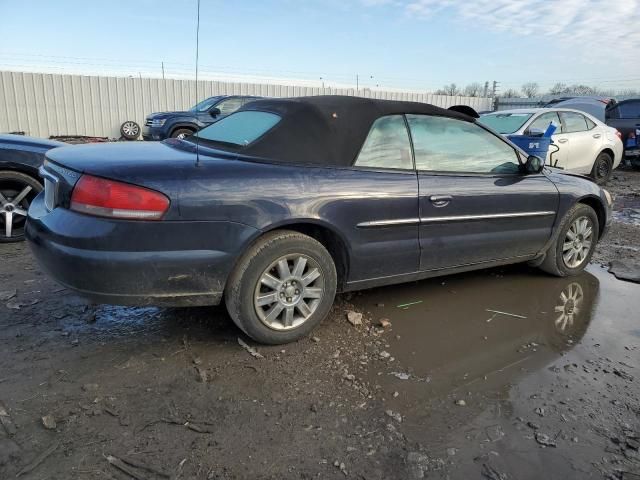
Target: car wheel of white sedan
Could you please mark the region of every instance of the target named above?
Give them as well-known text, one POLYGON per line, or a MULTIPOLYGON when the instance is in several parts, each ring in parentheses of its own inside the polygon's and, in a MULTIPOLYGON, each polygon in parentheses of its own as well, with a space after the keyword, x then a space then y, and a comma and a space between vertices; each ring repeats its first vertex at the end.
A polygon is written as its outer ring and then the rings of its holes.
POLYGON ((597 184, 602 185, 606 184, 610 177, 612 173, 613 160, 609 154, 603 152, 599 154, 594 163, 591 175, 597 184))
POLYGON ((575 275, 583 271, 593 255, 599 236, 599 227, 598 218, 595 212, 590 206, 578 203, 569 210, 563 219, 540 267, 544 271, 560 277, 575 275))
POLYGON ((310 237, 294 231, 277 231, 264 235, 241 258, 229 279, 225 292, 226 307, 235 324, 256 341, 269 344, 278 344, 290 342, 307 335, 328 313, 335 297, 337 281, 336 269, 332 257, 322 244, 310 237))

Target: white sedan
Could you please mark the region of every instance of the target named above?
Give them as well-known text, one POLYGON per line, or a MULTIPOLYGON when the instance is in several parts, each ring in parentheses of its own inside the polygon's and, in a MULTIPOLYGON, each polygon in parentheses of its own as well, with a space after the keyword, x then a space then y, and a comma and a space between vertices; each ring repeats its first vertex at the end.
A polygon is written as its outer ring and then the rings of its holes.
POLYGON ((606 125, 589 114, 575 110, 555 108, 535 108, 531 109, 519 109, 499 111, 483 115, 478 120, 483 124, 503 135, 534 135, 545 131, 550 123, 558 127, 551 140, 560 149, 555 153, 556 148, 552 146, 546 159, 548 163, 571 172, 589 175, 599 184, 604 184, 610 177, 613 169, 619 165, 622 159, 623 147, 620 132, 606 125))

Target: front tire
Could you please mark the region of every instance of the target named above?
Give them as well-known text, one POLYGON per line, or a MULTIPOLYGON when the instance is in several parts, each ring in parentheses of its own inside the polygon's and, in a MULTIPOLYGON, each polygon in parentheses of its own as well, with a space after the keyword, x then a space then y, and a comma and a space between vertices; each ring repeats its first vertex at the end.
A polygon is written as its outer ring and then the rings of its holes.
POLYGON ((613 166, 613 160, 609 154, 603 152, 598 155, 595 161, 592 169, 591 176, 598 185, 604 185, 610 178, 612 174, 613 166))
POLYGON ((593 255, 599 236, 599 226, 597 214, 590 206, 578 203, 569 210, 563 219, 546 254, 545 258, 540 267, 543 271, 561 277, 576 275, 583 271, 593 255))
POLYGON ((194 132, 195 131, 185 128, 181 128, 174 130, 171 134, 171 138, 183 139, 193 134, 194 132))
POLYGON ((235 324, 254 340, 267 344, 282 344, 297 340, 309 334, 329 312, 335 296, 337 284, 337 276, 334 262, 328 251, 315 239, 294 231, 281 230, 269 233, 260 238, 240 259, 229 279, 225 291, 225 302, 229 313, 235 324))

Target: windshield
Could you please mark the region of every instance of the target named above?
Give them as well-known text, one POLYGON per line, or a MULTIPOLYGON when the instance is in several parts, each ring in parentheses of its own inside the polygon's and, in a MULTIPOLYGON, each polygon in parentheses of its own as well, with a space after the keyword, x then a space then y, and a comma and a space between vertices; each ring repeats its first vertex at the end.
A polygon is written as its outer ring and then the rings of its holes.
POLYGON ((277 124, 281 118, 280 116, 272 113, 257 111, 241 111, 232 114, 214 123, 198 132, 194 136, 212 142, 226 144, 234 146, 245 146, 251 143, 263 135, 277 124))
POLYGON ((488 127, 501 134, 511 134, 520 129, 533 114, 534 113, 494 113, 481 116, 478 121, 488 127))
POLYGON ((189 111, 194 112, 205 112, 209 110, 212 106, 220 100, 220 97, 212 97, 207 99, 206 99, 199 103, 189 109, 189 111))

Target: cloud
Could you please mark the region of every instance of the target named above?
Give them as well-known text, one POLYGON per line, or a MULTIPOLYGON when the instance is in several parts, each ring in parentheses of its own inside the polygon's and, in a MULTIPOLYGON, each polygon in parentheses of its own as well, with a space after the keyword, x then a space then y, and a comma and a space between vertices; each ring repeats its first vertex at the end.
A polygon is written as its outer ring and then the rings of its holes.
MULTIPOLYGON (((472 25, 499 32, 504 32, 517 36, 529 37, 536 36, 541 38, 541 50, 562 48, 564 52, 573 48, 578 55, 602 56, 611 56, 630 61, 640 55, 640 0, 437 0, 399 0, 393 4, 399 5, 407 16, 420 19, 428 19, 438 14, 451 15, 457 20, 472 25)), ((373 7, 388 3, 384 0, 360 0, 365 4, 373 7)))

